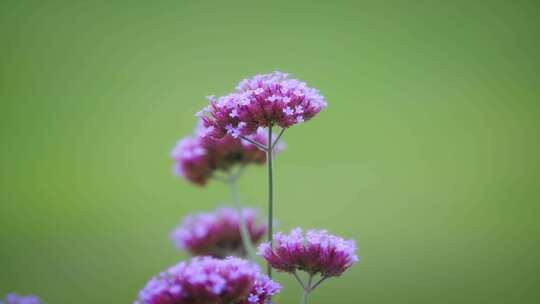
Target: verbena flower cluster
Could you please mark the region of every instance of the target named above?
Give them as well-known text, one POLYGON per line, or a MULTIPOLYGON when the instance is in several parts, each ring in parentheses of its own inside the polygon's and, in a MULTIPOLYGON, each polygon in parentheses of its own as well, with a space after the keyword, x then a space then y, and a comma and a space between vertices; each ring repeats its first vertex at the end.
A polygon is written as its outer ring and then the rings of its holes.
MULTIPOLYGON (((206 255, 221 258, 232 255, 237 256, 245 256, 246 252, 242 242, 240 230, 240 218, 236 210, 229 208, 219 208, 213 212, 199 213, 186 216, 181 225, 174 230, 170 236, 173 241, 179 249, 187 250, 193 255, 206 255)), ((256 209, 244 208, 242 211, 242 215, 246 224, 252 243, 258 243, 267 231, 267 226, 263 224, 258 223, 256 209)))
POLYGON ((271 297, 280 291, 281 286, 271 280, 271 269, 292 273, 297 279, 304 291, 301 304, 307 303, 308 295, 327 278, 339 276, 358 261, 355 242, 330 234, 325 230, 309 230, 305 235, 299 227, 288 234, 277 233, 272 236, 273 211, 273 154, 283 148, 279 140, 287 128, 311 119, 327 106, 323 96, 314 89, 280 71, 242 80, 233 93, 217 98, 209 96, 209 105, 197 114, 199 122, 194 135, 188 136, 179 141, 170 156, 175 160, 174 172, 196 185, 204 185, 212 178, 223 181, 230 187, 235 209, 221 208, 211 212, 188 215, 170 236, 178 248, 187 251, 196 257, 187 262, 181 262, 151 279, 140 292, 137 304, 262 304, 271 303, 271 297), (236 166, 242 167, 248 164, 262 164, 266 162, 268 169, 268 225, 258 224, 254 209, 242 208, 236 182, 242 170, 231 170, 236 166), (261 273, 255 262, 252 243, 258 243, 267 231, 269 241, 259 246, 259 253, 268 263, 268 276, 261 273), (308 279, 304 283, 296 271, 308 272, 308 279), (278 126, 282 128, 277 137, 272 129, 278 126), (252 262, 231 256, 248 256, 252 262), (313 280, 316 276, 321 276, 317 282, 313 280))
MULTIPOLYGON (((181 176, 196 185, 205 185, 212 176, 218 170, 227 171, 236 165, 241 165, 254 164, 261 165, 265 163, 266 159, 266 153, 247 141, 227 136, 220 139, 211 139, 205 136, 205 129, 200 126, 196 129, 196 134, 185 137, 179 141, 171 153, 171 157, 175 160, 174 171, 176 175, 181 176)), ((268 140, 266 134, 265 129, 259 128, 256 132, 247 138, 266 146, 268 140)), ((275 147, 274 152, 277 153, 285 148, 285 144, 281 143, 275 147)))
POLYGON ((40 304, 42 303, 40 299, 36 296, 32 295, 21 295, 14 293, 9 293, 8 295, 7 293, 5 300, 3 301, 0 300, 0 304, 40 304))
MULTIPOLYGON (((175 162, 174 172, 196 185, 205 185, 211 177, 223 181, 229 186, 236 209, 220 208, 212 212, 198 213, 186 216, 180 225, 169 236, 179 249, 183 249, 195 256, 188 261, 178 263, 152 278, 139 293, 135 304, 264 304, 271 303, 272 298, 282 287, 271 279, 271 269, 292 273, 297 279, 304 291, 301 304, 306 304, 309 294, 327 278, 339 276, 358 261, 355 242, 330 234, 325 230, 309 230, 304 234, 300 228, 293 229, 289 234, 276 233, 272 237, 273 209, 273 155, 285 147, 279 140, 287 128, 311 119, 328 105, 317 89, 308 87, 305 82, 290 78, 286 73, 274 72, 242 80, 233 93, 217 98, 210 96, 208 107, 198 113, 199 121, 194 134, 181 139, 170 153, 175 162), (242 208, 236 182, 246 164, 264 164, 266 161, 268 169, 268 221, 266 225, 260 224, 254 209, 242 208), (268 275, 263 274, 255 263, 256 257, 253 251, 253 244, 258 243, 268 231, 269 242, 260 244, 258 254, 268 262, 268 275), (305 283, 297 274, 297 270, 307 272, 308 278, 305 283), (272 133, 275 126, 282 127, 279 135, 272 133), (249 256, 250 261, 232 256, 249 256), (317 283, 312 279, 320 274, 317 283), (231 170, 238 165, 240 170, 231 170)), ((30 295, 25 297, 11 292, 1 304, 42 304, 38 297, 30 295)))
POLYGON ((260 273, 258 266, 247 261, 237 258, 218 259, 207 257, 199 257, 187 262, 182 262, 172 267, 150 280, 139 294, 139 298, 134 304, 208 304, 213 303, 248 304, 264 304, 266 299, 280 291, 281 286, 260 273))
POLYGON ((354 240, 346 240, 340 237, 329 234, 326 230, 310 230, 304 235, 299 227, 291 231, 288 235, 279 233, 275 234, 274 239, 275 248, 271 248, 270 243, 264 243, 259 246, 259 253, 275 270, 293 273, 298 270, 304 271, 312 275, 319 274, 324 277, 340 276, 346 270, 359 260, 356 254, 356 246, 354 240))
POLYGON ((310 119, 320 112, 327 104, 323 96, 316 89, 308 87, 305 82, 294 79, 290 79, 288 74, 280 72, 275 72, 268 74, 258 75, 252 78, 242 80, 238 85, 235 92, 218 98, 212 96, 208 97, 210 105, 198 114, 203 121, 205 129, 205 135, 216 138, 221 138, 227 135, 234 137, 245 136, 255 133, 259 127, 267 127, 275 125, 285 128, 301 123, 310 119))

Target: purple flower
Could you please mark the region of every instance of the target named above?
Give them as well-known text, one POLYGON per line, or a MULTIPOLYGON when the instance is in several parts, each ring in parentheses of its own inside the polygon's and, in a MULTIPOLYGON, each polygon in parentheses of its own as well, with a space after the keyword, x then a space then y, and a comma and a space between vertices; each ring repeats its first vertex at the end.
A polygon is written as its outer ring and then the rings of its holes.
MULTIPOLYGON (((220 139, 215 139, 204 136, 213 129, 201 126, 197 126, 196 135, 186 137, 180 140, 172 151, 171 156, 175 161, 174 170, 175 174, 183 177, 197 185, 205 185, 212 176, 216 170, 227 171, 236 165, 256 164, 261 165, 265 163, 266 159, 266 153, 247 141, 231 136, 227 136, 220 139)), ((267 144, 266 129, 260 128, 248 138, 258 143, 265 145, 267 144)), ((274 148, 274 154, 285 148, 285 144, 281 143, 274 148)), ((231 133, 236 135, 236 131, 232 130, 231 133)))
POLYGON ((280 286, 261 273, 257 266, 245 260, 232 257, 222 260, 209 257, 197 257, 188 262, 182 262, 152 278, 140 292, 139 297, 135 304, 191 304, 232 303, 236 304, 245 303, 263 303, 266 299, 280 290, 280 286), (257 301, 253 301, 257 296, 257 301))
POLYGON ((25 296, 14 293, 10 293, 6 295, 5 302, 0 301, 0 304, 38 304, 42 303, 39 298, 33 295, 25 295, 25 296))
POLYGON ((259 273, 249 295, 244 299, 234 304, 265 304, 271 297, 279 292, 282 286, 273 281, 267 276, 263 274, 259 273))
POLYGON ((320 112, 327 104, 324 98, 316 89, 308 87, 305 83, 295 79, 288 78, 288 74, 277 72, 268 74, 258 75, 252 78, 241 80, 235 92, 217 99, 215 97, 209 98, 210 106, 198 113, 207 129, 206 135, 216 138, 221 138, 227 135, 235 137, 249 135, 255 133, 259 127, 267 127, 273 125, 278 125, 283 128, 287 128, 293 125, 309 120, 320 112))
POLYGON ((354 240, 344 240, 343 238, 329 234, 326 230, 309 230, 304 237, 301 228, 295 228, 288 235, 277 233, 273 237, 275 248, 271 248, 270 243, 264 243, 259 246, 259 253, 275 270, 293 273, 297 270, 301 270, 313 275, 320 274, 323 278, 339 276, 359 259, 356 255, 356 246, 354 240))
MULTIPOLYGON (((170 237, 179 249, 183 249, 188 251, 194 255, 206 255, 221 258, 232 255, 244 257, 246 254, 246 250, 243 245, 241 237, 240 226, 240 219, 236 210, 229 208, 220 208, 210 213, 199 213, 185 217, 181 225, 172 232, 170 237)), ((249 234, 253 243, 258 243, 267 231, 266 225, 257 223, 257 212, 253 209, 246 208, 242 211, 246 226, 249 234)))

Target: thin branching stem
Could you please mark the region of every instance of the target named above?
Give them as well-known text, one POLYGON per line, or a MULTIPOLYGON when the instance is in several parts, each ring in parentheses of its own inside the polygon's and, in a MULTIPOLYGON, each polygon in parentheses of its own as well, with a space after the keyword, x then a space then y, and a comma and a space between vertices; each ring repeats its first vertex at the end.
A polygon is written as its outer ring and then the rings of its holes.
POLYGON ((271 145, 271 148, 274 149, 279 141, 284 132, 285 132, 286 128, 282 128, 280 132, 277 137, 271 145))
POLYGON ((305 290, 306 288, 305 284, 303 282, 295 270, 293 273, 293 274, 296 279, 303 289, 305 290))
MULTIPOLYGON (((244 136, 238 136, 242 139, 249 142, 250 143, 254 145, 263 151, 267 152, 268 150, 267 146, 257 142, 244 136)), ((270 140, 269 144, 271 142, 270 140)))
POLYGON ((310 288, 311 291, 315 289, 318 286, 324 281, 328 278, 323 276, 321 279, 312 286, 310 288))

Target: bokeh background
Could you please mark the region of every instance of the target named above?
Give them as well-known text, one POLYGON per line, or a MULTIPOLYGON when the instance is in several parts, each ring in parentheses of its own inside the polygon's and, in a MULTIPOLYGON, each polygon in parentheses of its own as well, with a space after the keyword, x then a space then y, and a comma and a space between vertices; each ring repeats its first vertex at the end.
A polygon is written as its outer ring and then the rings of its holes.
MULTIPOLYGON (((50 303, 131 303, 150 276, 187 256, 173 248, 167 235, 186 213, 211 209, 228 201, 227 187, 214 183, 205 188, 197 188, 172 176, 169 152, 177 140, 194 129, 196 111, 206 104, 205 95, 229 93, 241 78, 275 70, 287 71, 322 91, 330 106, 312 121, 287 131, 285 138, 290 148, 276 158, 276 213, 283 231, 296 226, 328 228, 333 233, 358 240, 361 262, 340 278, 328 281, 311 297, 311 303, 534 303, 540 302, 539 220, 540 86, 538 46, 540 11, 537 1, 263 1, 53 1, 3 0, 0 5, 0 292, 36 293, 50 303)), ((248 170, 240 184, 244 202, 265 208, 265 168, 255 167, 248 170)), ((276 303, 298 303, 301 291, 287 275, 276 276, 286 287, 276 303)))

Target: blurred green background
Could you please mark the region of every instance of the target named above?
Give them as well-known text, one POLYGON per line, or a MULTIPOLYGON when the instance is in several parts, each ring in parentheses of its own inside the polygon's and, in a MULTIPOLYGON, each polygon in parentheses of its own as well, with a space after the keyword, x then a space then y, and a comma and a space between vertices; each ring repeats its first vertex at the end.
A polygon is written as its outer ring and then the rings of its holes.
MULTIPOLYGON (((228 201, 228 188, 216 183, 200 189, 172 176, 169 152, 177 139, 191 132, 195 123, 194 113, 206 104, 205 95, 229 93, 241 78, 278 69, 286 71, 320 89, 330 106, 313 121, 287 131, 285 138, 290 148, 276 158, 276 213, 283 231, 296 226, 328 228, 333 233, 357 240, 362 261, 338 279, 330 280, 312 295, 311 303, 536 303, 540 302, 539 175, 540 143, 539 6, 537 1, 370 1, 345 2, 253 1, 5 1, 0 2, 0 295, 10 291, 38 294, 50 303, 130 303, 151 276, 186 256, 173 248, 167 233, 189 212, 208 210, 228 201)), ((250 167, 240 185, 245 202, 265 208, 265 168, 250 167)), ((300 290, 286 274, 276 276, 286 287, 276 303, 298 303, 300 290)))

